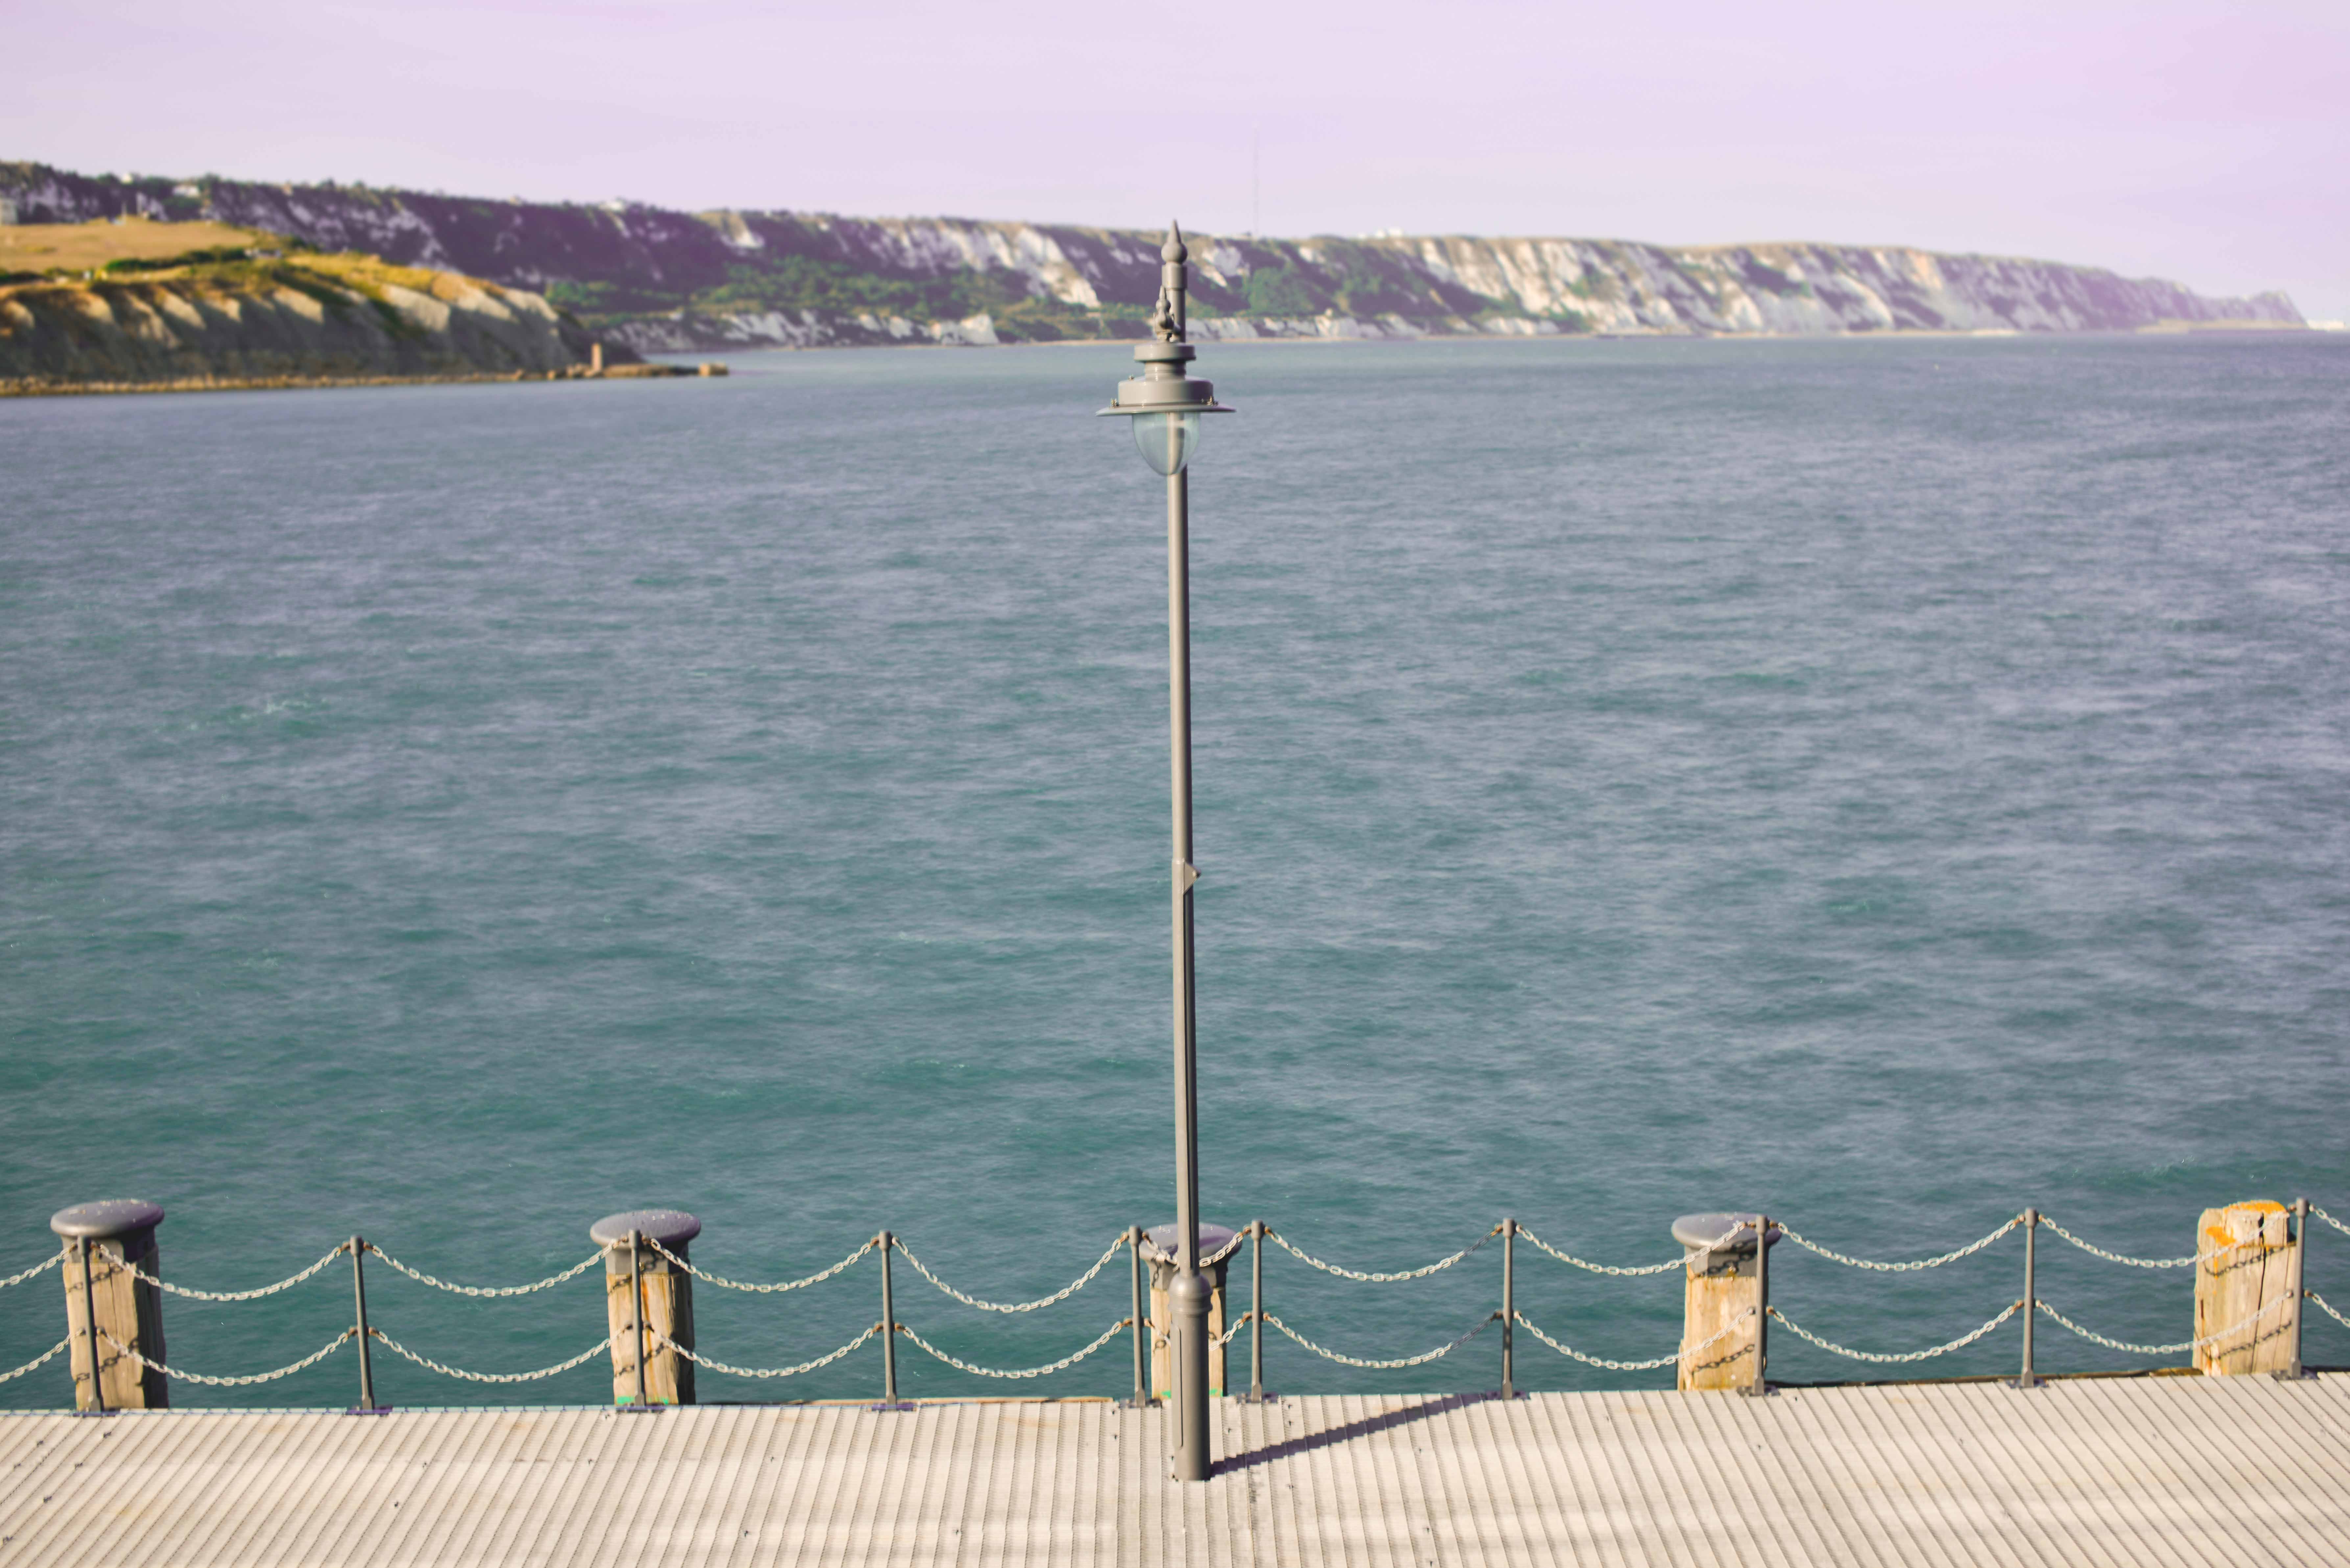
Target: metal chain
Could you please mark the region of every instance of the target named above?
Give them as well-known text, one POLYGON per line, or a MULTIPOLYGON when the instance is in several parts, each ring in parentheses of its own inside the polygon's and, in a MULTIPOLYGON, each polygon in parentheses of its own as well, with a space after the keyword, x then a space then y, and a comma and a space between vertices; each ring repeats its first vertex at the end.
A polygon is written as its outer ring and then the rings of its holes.
POLYGON ((1063 1289, 1045 1297, 1022 1303, 995 1303, 974 1298, 947 1284, 925 1266, 900 1240, 893 1239, 892 1245, 922 1277, 950 1297, 978 1310, 1004 1314, 1025 1314, 1055 1304, 1079 1292, 1095 1278, 1127 1241, 1122 1235, 1081 1275, 1063 1289))
POLYGON ((2200 1257, 2192 1255, 2175 1259, 2143 1259, 2127 1256, 2102 1249, 2074 1235, 2043 1213, 2040 1218, 2040 1223, 2078 1248, 2102 1259, 2128 1266, 2145 1269, 2162 1269, 2189 1267, 2200 1261, 2200 1257))
POLYGON ((1481 1320, 1471 1329, 1450 1343, 1419 1355, 1386 1360, 1357 1358, 1330 1350, 1309 1340, 1290 1327, 1274 1314, 1267 1312, 1263 1319, 1298 1344, 1315 1354, 1336 1363, 1368 1369, 1399 1369, 1425 1364, 1443 1357, 1475 1337, 1499 1315, 1492 1314, 1481 1320))
POLYGON ((118 1264, 140 1281, 182 1297, 217 1302, 243 1302, 268 1296, 291 1288, 315 1275, 348 1251, 348 1243, 338 1245, 306 1269, 276 1283, 252 1290, 236 1292, 212 1292, 182 1286, 155 1278, 133 1264, 118 1264))
POLYGON ((750 1368, 733 1366, 698 1354, 679 1345, 656 1330, 649 1327, 649 1334, 660 1345, 699 1366, 729 1375, 754 1378, 778 1378, 802 1375, 831 1364, 852 1353, 881 1331, 877 1323, 849 1342, 825 1355, 795 1366, 775 1368, 750 1368))
POLYGON ((476 1287, 452 1283, 412 1268, 371 1243, 367 1243, 367 1250, 400 1273, 427 1285, 457 1294, 477 1297, 509 1297, 525 1295, 546 1289, 572 1279, 603 1260, 605 1253, 602 1250, 561 1272, 529 1284, 512 1287, 476 1287))
POLYGON ((1739 1314, 1726 1327, 1695 1345, 1686 1345, 1664 1355, 1639 1361, 1620 1361, 1591 1355, 1575 1349, 1554 1338, 1522 1314, 1515 1314, 1515 1321, 1555 1351, 1579 1362, 1609 1370, 1621 1371, 1650 1370, 1671 1365, 1704 1351, 1734 1333, 1754 1312, 1751 1307, 1739 1314))
POLYGON ((2303 1295, 2309 1300, 2315 1303, 2322 1310, 2346 1327, 2350 1327, 2350 1318, 2334 1307, 2314 1291, 2304 1291, 2303 1295))
POLYGON ((600 1340, 581 1354, 559 1364, 534 1371, 515 1374, 488 1374, 467 1371, 441 1364, 408 1349, 380 1330, 370 1327, 370 1335, 398 1355, 427 1369, 463 1380, 488 1384, 515 1384, 546 1378, 577 1366, 610 1348, 609 1338, 600 1340))
MULTIPOLYGON (((1450 1256, 1419 1269, 1392 1272, 1360 1272, 1330 1263, 1306 1253, 1290 1242, 1279 1232, 1268 1227, 1263 1233, 1281 1247, 1311 1266, 1337 1276, 1366 1282, 1394 1282, 1426 1277, 1456 1265, 1481 1249, 1502 1231, 1498 1224, 1477 1242, 1450 1256)), ((1365 1365, 1388 1366, 1388 1362, 1365 1365)), ((1406 1362, 1393 1365, 1413 1365, 1417 1363, 1406 1362)))
POLYGON ((1988 1247, 2022 1225, 2023 1221, 2019 1215, 1981 1239, 1959 1249, 1932 1258, 1899 1262, 1886 1262, 1850 1257, 1812 1241, 1783 1225, 1774 1227, 1789 1241, 1833 1262, 1860 1269, 1878 1272, 1903 1272, 1932 1269, 1969 1256, 1988 1247))
POLYGON ((1098 1337, 1086 1347, 1052 1364, 1024 1369, 1012 1370, 987 1368, 965 1362, 933 1346, 910 1327, 902 1324, 897 1325, 897 1331, 936 1359, 966 1373, 983 1376, 1007 1379, 1024 1379, 1039 1377, 1064 1370, 1099 1350, 1123 1331, 1132 1326, 1133 1319, 1126 1318, 1113 1324, 1098 1337))
POLYGON ((2317 1205, 2311 1204, 2310 1211, 2329 1225, 2350 1235, 2350 1225, 2336 1218, 2317 1205))
POLYGON ((356 1329, 346 1329, 328 1344, 300 1360, 270 1372, 237 1376, 213 1376, 180 1371, 146 1357, 132 1347, 125 1345, 102 1327, 99 1333, 120 1354, 172 1379, 214 1386, 238 1386, 265 1383, 288 1376, 322 1360, 356 1335, 356 1329))
POLYGON ((1243 1313, 1227 1329, 1223 1334, 1213 1340, 1218 1348, 1227 1346, 1239 1332, 1252 1321, 1253 1314, 1243 1313))
POLYGON ((645 1244, 672 1264, 695 1278, 721 1287, 754 1293, 775 1293, 799 1290, 826 1281, 841 1273, 876 1248, 878 1241, 868 1240, 851 1253, 826 1270, 799 1280, 772 1283, 752 1283, 738 1282, 715 1275, 690 1263, 671 1252, 653 1237, 645 1236, 645 1244))
POLYGON ((1625 1277, 1659 1274, 1684 1266, 1685 1256, 1653 1264, 1622 1267, 1596 1263, 1573 1256, 1549 1244, 1521 1224, 1517 1230, 1517 1235, 1558 1261, 1598 1274, 1625 1277))
POLYGON ((60 1340, 57 1345, 30 1362, 5 1373, 0 1373, 0 1384, 9 1381, 31 1372, 68 1348, 70 1340, 60 1340))
POLYGON ((1201 1260, 1201 1266, 1206 1267, 1223 1261, 1233 1254, 1249 1234, 1245 1230, 1235 1232, 1219 1251, 1201 1260))
POLYGON ((1806 1341, 1830 1353, 1856 1360, 1884 1364, 1911 1363, 1933 1358, 1967 1346, 1985 1336, 2023 1308, 2021 1298, 1971 1332, 1940 1345, 1907 1353, 1875 1353, 1855 1350, 1829 1342, 1786 1318, 1775 1306, 1768 1309, 1769 1316, 1806 1341))
POLYGON ((0 1290, 21 1283, 60 1263, 68 1254, 61 1249, 41 1262, 7 1278, 0 1280, 0 1290))
POLYGON ((2220 1341, 2251 1325, 2272 1308, 2280 1306, 2291 1298, 2280 1296, 2264 1303, 2249 1316, 2225 1329, 2177 1344, 2152 1345, 2137 1345, 2115 1340, 2086 1329, 2070 1320, 2043 1299, 2035 1303, 2039 1310, 2075 1334, 2107 1348, 2132 1354, 2147 1355, 2167 1355, 2186 1352, 2220 1341))

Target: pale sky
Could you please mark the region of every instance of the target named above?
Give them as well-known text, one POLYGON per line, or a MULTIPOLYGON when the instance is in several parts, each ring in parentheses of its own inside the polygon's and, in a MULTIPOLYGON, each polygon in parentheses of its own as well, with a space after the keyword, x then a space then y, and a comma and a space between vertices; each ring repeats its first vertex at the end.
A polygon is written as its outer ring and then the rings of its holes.
POLYGON ((2033 255, 2174 278, 2210 294, 2286 288, 2310 317, 2350 317, 2350 5, 1983 0, 1956 7, 1808 1, 1659 5, 1315 4, 1062 5, 890 0, 855 7, 738 3, 403 5, 0 0, 11 65, 0 102, 0 153, 81 170, 360 182, 497 196, 999 217, 1238 232, 1253 227, 1252 140, 1262 145, 1262 229, 1268 234, 1424 232, 1628 237, 1683 244, 1798 238, 2033 255))

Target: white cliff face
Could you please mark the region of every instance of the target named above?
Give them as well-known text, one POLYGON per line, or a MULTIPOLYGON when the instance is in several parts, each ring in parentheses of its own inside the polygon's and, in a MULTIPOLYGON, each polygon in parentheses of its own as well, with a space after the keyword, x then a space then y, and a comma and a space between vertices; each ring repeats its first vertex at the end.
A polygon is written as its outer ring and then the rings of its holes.
MULTIPOLYGON (((20 163, 0 166, 0 188, 31 221, 73 221, 120 212, 208 217, 529 289, 559 289, 608 337, 643 349, 894 342, 979 343, 1037 337, 1138 336, 1159 284, 1158 234, 1075 226, 949 218, 865 219, 817 213, 724 210, 694 215, 631 202, 585 205, 502 202, 348 187, 97 180, 20 163)), ((1328 337, 1449 335, 1731 334, 2128 330, 2170 322, 2251 321, 2299 326, 2301 317, 2282 295, 2210 300, 2176 284, 2042 261, 1813 243, 1685 247, 1565 237, 1382 236, 1285 241, 1192 234, 1193 320, 1203 336, 1328 337)))

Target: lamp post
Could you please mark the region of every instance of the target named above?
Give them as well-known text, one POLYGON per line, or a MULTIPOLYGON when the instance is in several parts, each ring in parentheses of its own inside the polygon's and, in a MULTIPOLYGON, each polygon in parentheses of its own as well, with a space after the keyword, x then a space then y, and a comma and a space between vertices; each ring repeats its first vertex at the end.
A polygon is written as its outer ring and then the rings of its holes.
POLYGON ((1200 1270, 1192 888, 1199 875, 1192 862, 1188 558, 1188 462, 1197 443, 1202 414, 1229 411, 1215 402, 1212 384, 1184 374, 1196 351, 1186 339, 1187 250, 1178 226, 1171 224, 1162 248, 1162 283, 1151 322, 1154 336, 1133 351, 1144 373, 1118 383, 1113 404, 1100 413, 1128 418, 1142 457, 1167 482, 1172 847, 1173 1044, 1177 1168, 1178 1258, 1168 1296, 1176 1389, 1174 1478, 1185 1480, 1208 1480, 1208 1324, 1211 1287, 1200 1270))

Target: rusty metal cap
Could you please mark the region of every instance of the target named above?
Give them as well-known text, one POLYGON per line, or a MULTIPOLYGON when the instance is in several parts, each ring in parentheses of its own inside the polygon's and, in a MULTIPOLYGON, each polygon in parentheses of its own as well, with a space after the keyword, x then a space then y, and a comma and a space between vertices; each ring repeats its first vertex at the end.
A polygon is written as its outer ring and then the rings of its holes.
POLYGON ((105 1239, 127 1235, 159 1225, 167 1217, 162 1206, 134 1198, 85 1202, 64 1209, 53 1215, 49 1224, 56 1234, 67 1239, 105 1239))
POLYGON ((590 1238, 601 1246, 626 1241, 632 1231, 641 1231, 646 1237, 675 1249, 697 1237, 702 1226, 696 1217, 681 1210, 656 1209, 617 1213, 598 1220, 590 1229, 590 1238))
MULTIPOLYGON (((1170 1223, 1151 1228, 1145 1231, 1143 1250, 1146 1259, 1169 1262, 1176 1261, 1180 1247, 1177 1224, 1170 1223)), ((1201 1221, 1198 1227, 1198 1242, 1201 1258, 1205 1259, 1222 1250, 1238 1233, 1231 1228, 1201 1221)))

